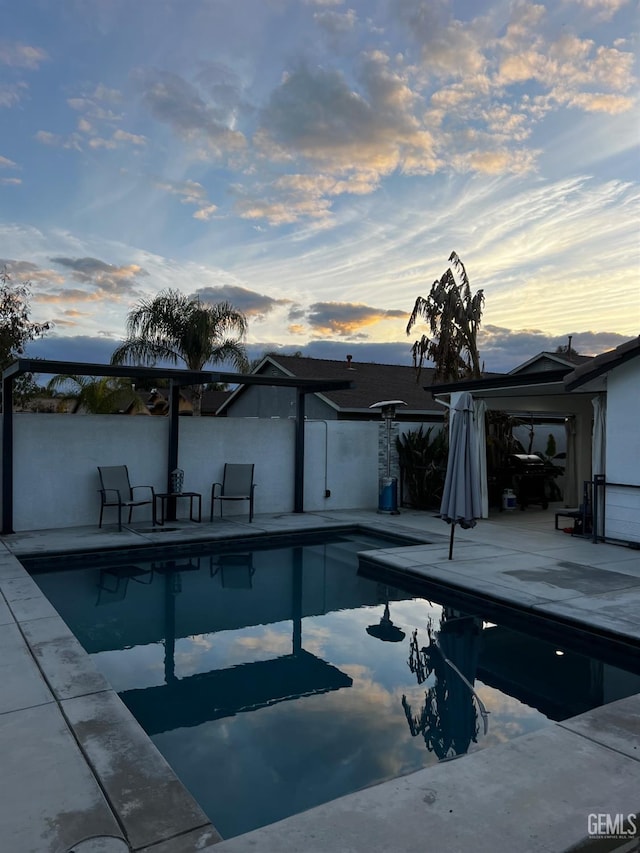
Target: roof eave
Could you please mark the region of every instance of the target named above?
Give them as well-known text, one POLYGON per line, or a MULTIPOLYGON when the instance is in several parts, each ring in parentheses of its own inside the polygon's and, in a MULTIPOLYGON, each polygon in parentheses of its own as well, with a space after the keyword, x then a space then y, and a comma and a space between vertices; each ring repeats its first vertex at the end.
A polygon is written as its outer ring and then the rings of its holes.
POLYGON ((467 380, 449 383, 441 383, 428 386, 424 386, 424 390, 431 393, 435 397, 456 392, 469 391, 483 394, 495 391, 507 391, 511 389, 521 391, 529 387, 540 388, 544 386, 555 387, 562 386, 563 380, 567 373, 572 372, 569 366, 557 370, 511 375, 511 374, 483 379, 467 380))
POLYGON ((630 341, 626 342, 615 349, 598 356, 591 362, 576 368, 565 378, 565 387, 567 391, 572 391, 600 377, 636 357, 640 356, 640 336, 630 341))

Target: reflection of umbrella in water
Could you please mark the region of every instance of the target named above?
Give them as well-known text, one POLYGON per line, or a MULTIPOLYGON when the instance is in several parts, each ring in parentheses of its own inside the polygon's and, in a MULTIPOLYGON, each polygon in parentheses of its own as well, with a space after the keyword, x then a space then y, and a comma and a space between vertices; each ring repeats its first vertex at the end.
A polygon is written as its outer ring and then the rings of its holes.
POLYGON ((389 604, 386 602, 384 612, 379 624, 369 626, 365 629, 369 635, 386 642, 401 642, 405 637, 405 633, 391 622, 389 611, 389 604))
POLYGON ((463 528, 470 528, 475 526, 477 518, 481 518, 482 512, 478 451, 474 415, 473 399, 470 393, 464 391, 453 408, 448 461, 440 512, 440 517, 451 525, 449 559, 452 559, 455 524, 459 524, 463 528))
POLYGON ((402 702, 412 736, 422 734, 428 749, 443 759, 466 753, 472 741, 476 742, 479 731, 477 707, 482 717, 486 736, 488 728, 488 713, 473 687, 477 666, 482 623, 476 617, 447 615, 445 612, 438 635, 429 630, 430 643, 428 647, 418 648, 416 631, 413 635, 409 665, 421 684, 433 671, 436 683, 425 692, 425 704, 418 716, 414 716, 405 695, 402 702))

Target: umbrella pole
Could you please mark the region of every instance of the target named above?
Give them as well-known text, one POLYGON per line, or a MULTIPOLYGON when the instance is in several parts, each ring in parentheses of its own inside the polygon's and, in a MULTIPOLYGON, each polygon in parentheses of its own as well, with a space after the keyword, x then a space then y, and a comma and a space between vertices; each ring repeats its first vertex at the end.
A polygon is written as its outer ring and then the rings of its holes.
POLYGON ((449 555, 448 559, 450 560, 452 559, 453 547, 454 538, 455 522, 452 522, 451 527, 450 541, 449 548, 449 555))

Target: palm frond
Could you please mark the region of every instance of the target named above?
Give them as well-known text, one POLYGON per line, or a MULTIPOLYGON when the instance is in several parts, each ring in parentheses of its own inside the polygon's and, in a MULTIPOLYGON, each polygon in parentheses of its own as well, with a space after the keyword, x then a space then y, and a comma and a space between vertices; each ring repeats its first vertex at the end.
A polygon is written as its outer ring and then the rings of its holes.
POLYGON ((244 346, 240 345, 233 339, 225 339, 214 350, 211 355, 209 361, 213 364, 220 364, 225 362, 229 362, 240 372, 247 372, 249 368, 248 360, 244 346))
POLYGON ((126 340, 112 353, 111 364, 126 364, 146 366, 153 366, 160 360, 165 360, 172 364, 177 364, 181 356, 162 341, 145 339, 144 337, 137 337, 126 340))
POLYGON ((483 290, 472 293, 466 269, 456 252, 452 252, 448 260, 453 267, 448 267, 440 278, 435 280, 427 297, 418 296, 406 329, 408 335, 421 318, 427 322, 430 336, 423 335, 421 339, 415 342, 412 349, 413 360, 419 377, 424 361, 428 359, 435 364, 434 381, 452 381, 468 376, 479 378, 481 374, 480 360, 477 348, 477 333, 481 320, 484 302, 483 290), (460 281, 455 278, 454 269, 460 281))
POLYGON ((409 335, 413 328, 420 318, 427 319, 428 317, 429 300, 422 297, 423 296, 418 296, 416 300, 406 328, 406 334, 409 335))
POLYGON ((247 321, 244 314, 226 301, 210 305, 174 289, 167 289, 158 293, 155 297, 141 300, 129 314, 127 322, 127 338, 114 352, 111 359, 113 364, 127 363, 145 365, 153 365, 162 360, 175 365, 182 361, 190 370, 201 371, 205 364, 229 361, 241 370, 247 369, 248 361, 242 340, 247 331, 247 321))

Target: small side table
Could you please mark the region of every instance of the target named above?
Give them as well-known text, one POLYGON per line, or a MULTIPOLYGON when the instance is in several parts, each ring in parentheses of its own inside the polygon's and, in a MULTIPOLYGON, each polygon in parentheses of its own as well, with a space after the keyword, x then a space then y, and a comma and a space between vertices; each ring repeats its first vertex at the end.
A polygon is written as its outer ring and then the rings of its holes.
POLYGON ((178 493, 155 493, 154 508, 153 506, 155 523, 162 526, 165 522, 166 508, 167 501, 170 499, 188 498, 190 502, 189 512, 191 521, 197 522, 201 522, 201 494, 193 492, 182 492, 178 493), (194 514, 194 499, 197 499, 197 519, 194 514), (160 514, 158 517, 158 501, 160 504, 160 514))

